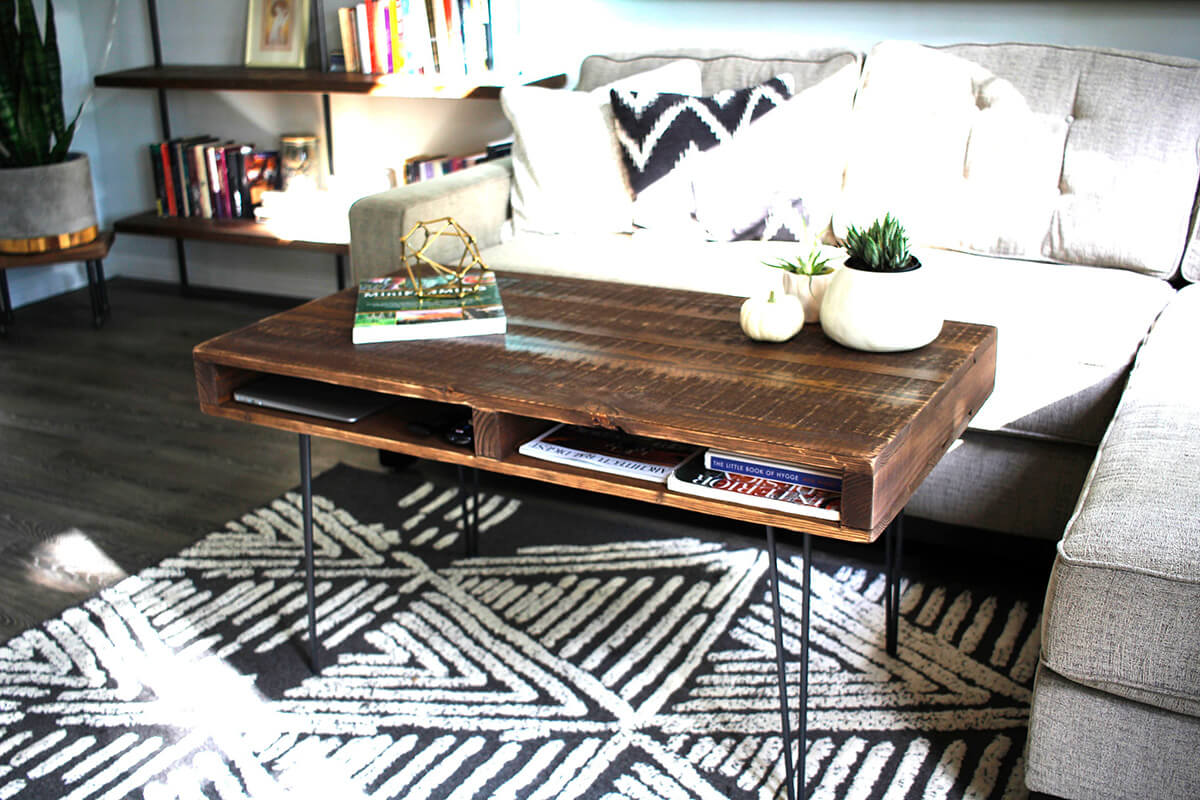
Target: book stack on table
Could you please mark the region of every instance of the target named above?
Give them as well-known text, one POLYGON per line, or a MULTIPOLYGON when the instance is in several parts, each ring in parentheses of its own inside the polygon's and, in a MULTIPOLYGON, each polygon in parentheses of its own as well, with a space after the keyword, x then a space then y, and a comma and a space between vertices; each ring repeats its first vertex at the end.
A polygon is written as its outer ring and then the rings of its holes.
POLYGON ((714 450, 707 450, 684 463, 668 477, 667 486, 672 490, 718 500, 738 503, 824 519, 840 520, 842 480, 838 475, 807 467, 714 450))
POLYGON ((721 501, 738 503, 830 520, 840 520, 842 480, 838 475, 820 470, 725 452, 698 448, 669 441, 574 425, 560 424, 519 447, 519 453, 532 457, 665 484, 670 490, 721 501))
POLYGON ((420 291, 406 274, 367 279, 359 283, 351 341, 356 344, 447 338, 463 336, 501 334, 506 333, 507 321, 494 272, 486 271, 463 276, 461 287, 452 276, 442 274, 419 277, 420 291))

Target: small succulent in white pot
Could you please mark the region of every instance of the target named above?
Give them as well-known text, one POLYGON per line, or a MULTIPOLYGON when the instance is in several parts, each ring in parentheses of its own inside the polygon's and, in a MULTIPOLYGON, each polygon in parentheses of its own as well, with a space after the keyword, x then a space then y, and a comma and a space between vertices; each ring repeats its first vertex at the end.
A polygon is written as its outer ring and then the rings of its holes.
POLYGON ((891 352, 915 349, 931 343, 938 335, 943 325, 942 310, 938 301, 938 288, 918 259, 911 254, 906 232, 898 220, 888 214, 864 230, 850 225, 845 241, 847 258, 826 292, 822 302, 821 323, 823 331, 834 341, 851 348, 875 352, 891 352))
POLYGON ((822 250, 820 245, 814 240, 807 255, 792 261, 781 259, 775 263, 763 262, 768 266, 782 270, 782 284, 785 293, 799 298, 805 310, 805 321, 810 323, 819 321, 822 300, 835 272, 835 267, 829 263, 829 259, 822 250))

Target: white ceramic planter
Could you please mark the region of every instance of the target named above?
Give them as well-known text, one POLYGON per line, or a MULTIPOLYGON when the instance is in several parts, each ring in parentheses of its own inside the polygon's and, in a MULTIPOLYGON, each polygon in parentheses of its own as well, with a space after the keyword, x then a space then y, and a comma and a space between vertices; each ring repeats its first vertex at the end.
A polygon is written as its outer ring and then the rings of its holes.
POLYGON ((833 340, 850 348, 874 352, 891 352, 915 349, 930 343, 939 335, 943 324, 942 308, 930 271, 922 266, 902 272, 875 272, 859 269, 847 264, 836 272, 823 297, 820 318, 822 329, 833 340))
POLYGON ((783 271, 782 276, 783 291, 800 299, 805 311, 805 323, 813 323, 819 321, 821 310, 821 306, 825 293, 837 272, 836 265, 834 271, 824 274, 810 277, 806 275, 783 271))

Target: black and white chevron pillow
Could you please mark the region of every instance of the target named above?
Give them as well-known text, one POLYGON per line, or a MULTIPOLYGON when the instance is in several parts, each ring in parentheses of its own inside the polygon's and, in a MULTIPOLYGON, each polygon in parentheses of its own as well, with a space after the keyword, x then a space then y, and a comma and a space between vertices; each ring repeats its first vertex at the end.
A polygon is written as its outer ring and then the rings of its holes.
POLYGON ((761 85, 737 90, 726 90, 709 97, 612 89, 611 96, 617 134, 632 189, 636 195, 666 176, 685 162, 689 154, 709 149, 731 138, 742 128, 790 99, 794 91, 794 78, 788 73, 771 79, 761 85))

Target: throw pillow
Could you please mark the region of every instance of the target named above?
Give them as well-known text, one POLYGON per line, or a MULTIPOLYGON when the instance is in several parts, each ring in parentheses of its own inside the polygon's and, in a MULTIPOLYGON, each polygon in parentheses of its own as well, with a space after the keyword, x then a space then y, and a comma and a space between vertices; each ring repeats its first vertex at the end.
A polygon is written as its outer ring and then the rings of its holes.
POLYGON ((731 140, 696 155, 691 167, 697 219, 711 239, 719 241, 754 239, 796 240, 803 237, 806 227, 819 238, 829 226, 834 207, 840 195, 851 106, 858 75, 857 65, 851 65, 802 90, 775 110, 739 131, 731 140))
POLYGON ((514 229, 546 233, 586 232, 590 233, 631 232, 634 200, 621 164, 620 147, 614 136, 609 91, 614 88, 691 93, 700 92, 700 69, 696 61, 680 60, 583 93, 534 87, 506 87, 500 92, 501 108, 514 129, 512 206, 514 229))
POLYGON ((624 163, 634 195, 634 223, 642 227, 695 227, 695 209, 690 162, 696 154, 730 141, 741 131, 791 97, 794 85, 793 76, 784 74, 755 87, 720 92, 710 97, 700 97, 678 93, 649 93, 615 87, 610 91, 618 141, 622 149, 624 163))

